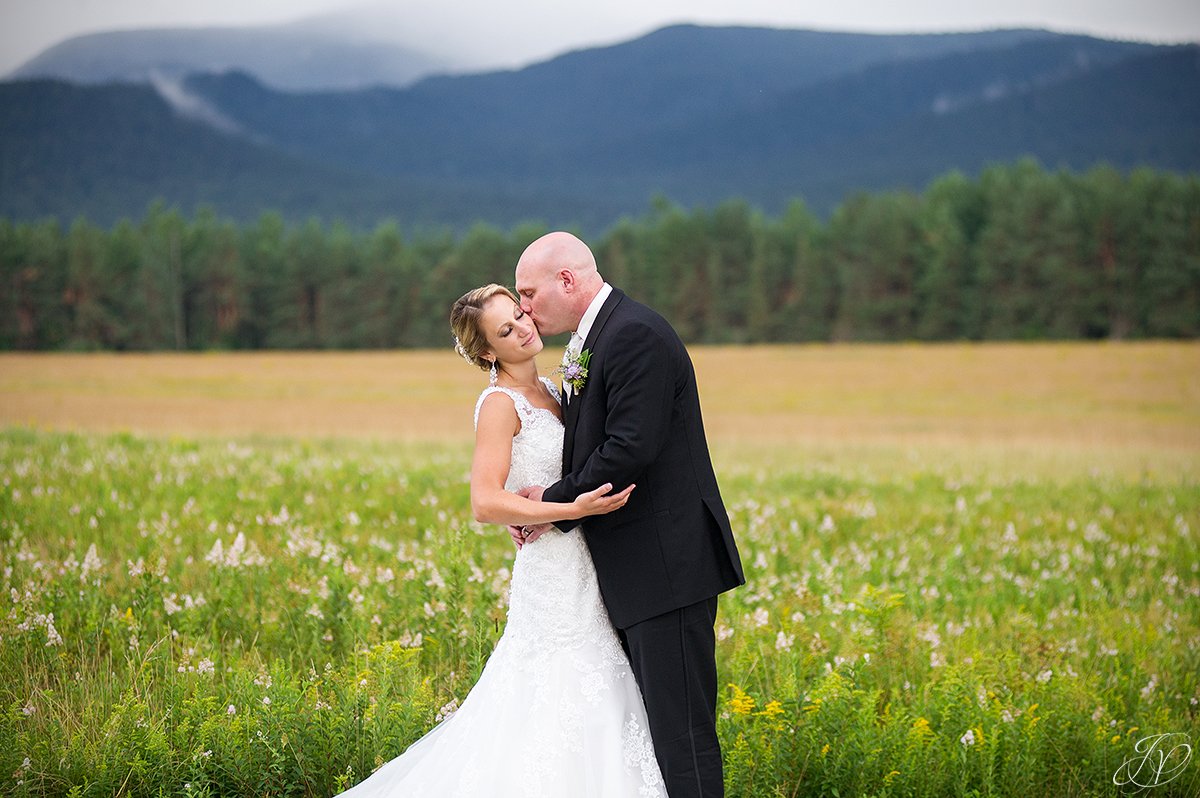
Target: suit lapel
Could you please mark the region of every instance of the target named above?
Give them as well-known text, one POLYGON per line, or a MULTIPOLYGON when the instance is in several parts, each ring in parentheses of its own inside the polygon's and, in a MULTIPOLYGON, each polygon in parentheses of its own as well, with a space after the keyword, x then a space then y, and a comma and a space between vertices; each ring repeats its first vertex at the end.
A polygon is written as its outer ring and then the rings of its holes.
MULTIPOLYGON (((584 394, 588 389, 589 379, 580 393, 573 395, 570 402, 566 404, 564 415, 565 434, 564 439, 563 468, 564 473, 570 471, 574 445, 574 434, 584 394)), ((613 312, 625 296, 620 290, 614 287, 609 296, 603 304, 583 344, 582 350, 594 351, 597 340, 613 312)))

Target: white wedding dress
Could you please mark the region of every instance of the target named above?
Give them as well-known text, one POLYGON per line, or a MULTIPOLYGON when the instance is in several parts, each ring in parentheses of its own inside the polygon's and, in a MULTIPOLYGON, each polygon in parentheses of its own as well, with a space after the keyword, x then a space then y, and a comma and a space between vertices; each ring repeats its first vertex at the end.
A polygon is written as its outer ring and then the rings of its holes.
MULTIPOLYGON (((477 682, 456 712, 358 785, 341 794, 344 798, 450 798, 457 795, 496 798, 631 798, 667 796, 649 733, 641 694, 603 604, 590 554, 579 529, 566 533, 552 529, 518 551, 513 565, 507 625, 477 682)), ((555 413, 532 405, 519 392, 493 386, 482 393, 475 409, 476 424, 483 399, 497 390, 513 398, 522 426, 513 439, 511 465, 505 488, 513 492, 530 485, 548 485, 560 479, 563 427, 555 413)), ((558 387, 544 380, 556 397, 558 387)))

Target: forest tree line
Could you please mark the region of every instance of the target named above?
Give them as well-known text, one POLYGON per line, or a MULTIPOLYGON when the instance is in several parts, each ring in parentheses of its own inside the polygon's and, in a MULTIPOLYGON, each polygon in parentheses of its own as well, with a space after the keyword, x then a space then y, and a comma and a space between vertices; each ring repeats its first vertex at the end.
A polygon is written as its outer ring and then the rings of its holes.
MULTIPOLYGON (((660 198, 642 218, 623 220, 590 241, 605 279, 664 313, 688 343, 1193 337, 1200 335, 1200 178, 1144 169, 1126 174, 1101 166, 1083 174, 1047 171, 1031 160, 988 168, 976 180, 952 172, 923 191, 852 195, 826 220, 819 220, 798 200, 773 219, 737 199, 710 209, 684 209, 660 198)), ((547 229, 531 222, 506 232, 481 222, 459 236, 448 230, 404 233, 396 222, 361 232, 341 222, 288 224, 275 212, 242 227, 202 208, 192 218, 156 203, 140 221, 122 221, 107 230, 80 218, 72 223, 0 221, 0 349, 339 349, 449 346, 448 309, 466 289, 492 281, 511 286, 515 262, 527 244, 547 229)))

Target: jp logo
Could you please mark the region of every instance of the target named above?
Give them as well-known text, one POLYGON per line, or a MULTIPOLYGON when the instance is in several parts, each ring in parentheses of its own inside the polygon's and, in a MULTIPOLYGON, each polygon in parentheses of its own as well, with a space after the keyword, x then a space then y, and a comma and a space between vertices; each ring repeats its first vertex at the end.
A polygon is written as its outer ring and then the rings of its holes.
POLYGON ((1131 785, 1138 788, 1148 788, 1168 783, 1182 773, 1191 758, 1193 748, 1187 735, 1180 733, 1165 733, 1144 737, 1136 743, 1134 750, 1139 755, 1126 760, 1113 775, 1113 783, 1118 786, 1131 785))

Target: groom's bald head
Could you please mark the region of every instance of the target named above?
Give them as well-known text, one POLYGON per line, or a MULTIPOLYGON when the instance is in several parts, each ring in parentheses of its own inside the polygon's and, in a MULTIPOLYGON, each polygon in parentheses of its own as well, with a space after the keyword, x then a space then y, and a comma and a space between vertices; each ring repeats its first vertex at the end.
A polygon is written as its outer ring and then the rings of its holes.
POLYGON ((531 315, 542 334, 551 335, 576 329, 586 309, 603 285, 593 254, 584 242, 572 234, 559 231, 546 234, 529 245, 519 259, 516 269, 516 286, 523 310, 531 315))

